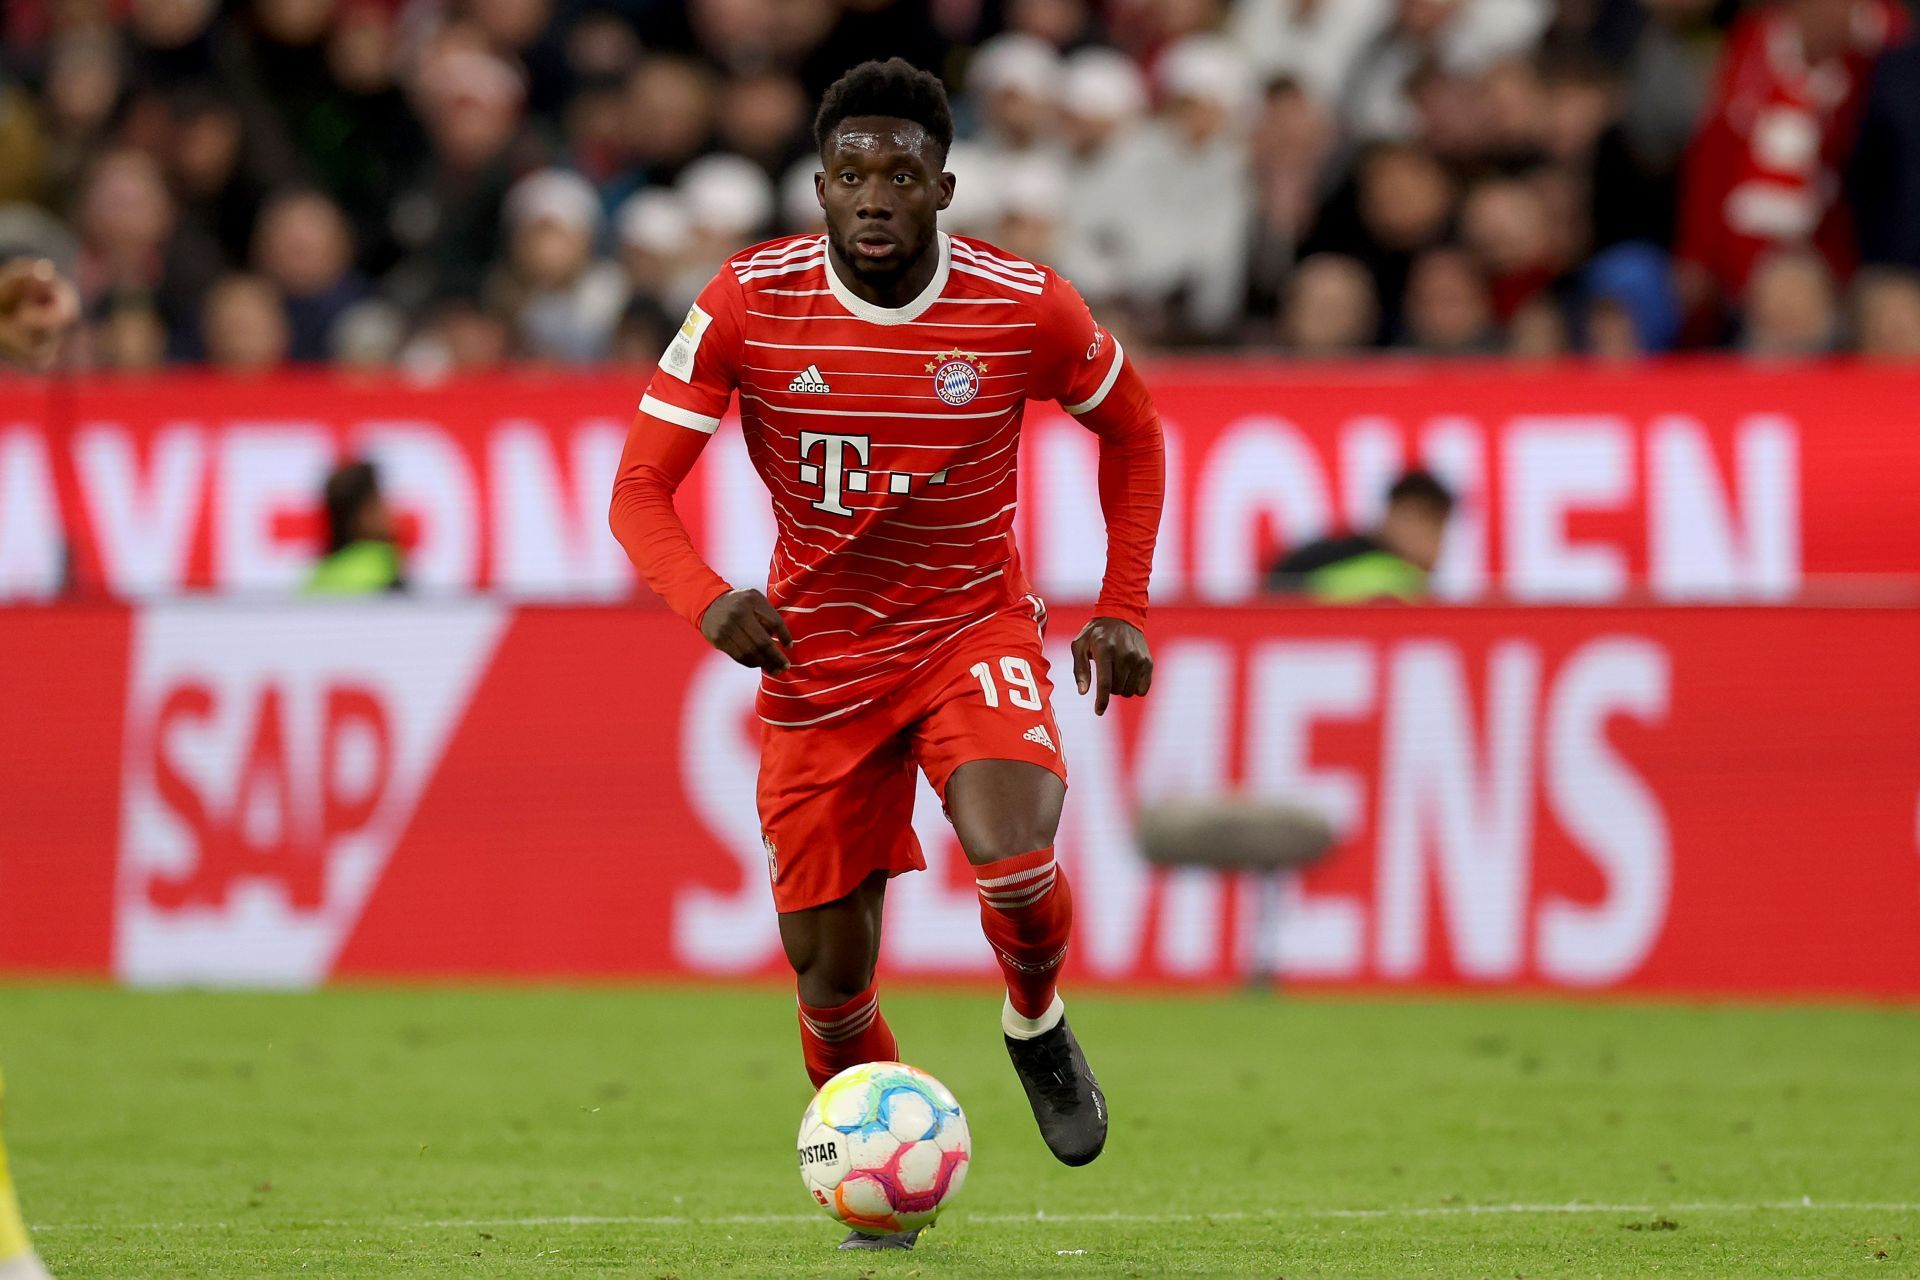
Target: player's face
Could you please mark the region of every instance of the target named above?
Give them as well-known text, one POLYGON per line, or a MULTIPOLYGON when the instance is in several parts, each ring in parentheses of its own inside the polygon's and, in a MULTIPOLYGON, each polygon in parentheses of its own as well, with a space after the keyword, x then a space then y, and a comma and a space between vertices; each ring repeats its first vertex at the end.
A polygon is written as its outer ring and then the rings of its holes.
POLYGON ((839 124, 822 152, 823 168, 816 176, 817 195, 826 217, 830 242, 842 262, 863 280, 881 287, 902 278, 924 260, 935 239, 938 212, 952 201, 954 176, 940 171, 938 147, 919 124, 891 117, 851 117, 839 124))

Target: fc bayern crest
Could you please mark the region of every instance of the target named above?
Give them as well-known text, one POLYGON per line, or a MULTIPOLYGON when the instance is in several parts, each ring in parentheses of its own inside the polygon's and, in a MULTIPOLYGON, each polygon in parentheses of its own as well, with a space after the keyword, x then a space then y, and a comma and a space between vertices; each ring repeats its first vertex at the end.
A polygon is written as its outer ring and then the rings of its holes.
POLYGON ((982 374, 986 371, 986 362, 975 355, 959 351, 957 348, 927 363, 926 367, 933 375, 936 394, 943 403, 952 406, 961 406, 970 402, 979 394, 982 374))

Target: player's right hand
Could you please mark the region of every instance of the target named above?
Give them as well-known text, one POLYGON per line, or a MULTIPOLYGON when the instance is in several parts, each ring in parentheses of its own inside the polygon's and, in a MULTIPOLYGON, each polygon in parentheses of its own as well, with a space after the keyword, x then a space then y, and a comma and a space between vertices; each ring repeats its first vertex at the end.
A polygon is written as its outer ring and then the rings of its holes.
POLYGON ((710 644, 740 664, 776 674, 789 669, 790 661, 785 650, 794 643, 786 624, 765 596, 755 588, 730 592, 718 598, 701 617, 700 630, 710 644))

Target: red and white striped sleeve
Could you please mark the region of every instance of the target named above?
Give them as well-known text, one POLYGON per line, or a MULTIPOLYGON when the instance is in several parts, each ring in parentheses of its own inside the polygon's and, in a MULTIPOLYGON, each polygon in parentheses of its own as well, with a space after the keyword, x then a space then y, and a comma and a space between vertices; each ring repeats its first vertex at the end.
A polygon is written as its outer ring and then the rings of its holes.
POLYGON ((1117 341, 1096 323, 1084 301, 1069 282, 1049 271, 1037 309, 1030 398, 1056 400, 1101 440, 1098 483, 1108 536, 1107 567, 1095 613, 1143 628, 1153 559, 1164 495, 1164 441, 1159 417, 1144 382, 1117 341))
POLYGON ((672 498, 720 423, 738 382, 743 350, 744 298, 739 280, 729 264, 703 289, 651 378, 630 429, 614 488, 609 520, 614 533, 645 580, 674 610, 697 627, 708 606, 732 588, 697 553, 672 498))

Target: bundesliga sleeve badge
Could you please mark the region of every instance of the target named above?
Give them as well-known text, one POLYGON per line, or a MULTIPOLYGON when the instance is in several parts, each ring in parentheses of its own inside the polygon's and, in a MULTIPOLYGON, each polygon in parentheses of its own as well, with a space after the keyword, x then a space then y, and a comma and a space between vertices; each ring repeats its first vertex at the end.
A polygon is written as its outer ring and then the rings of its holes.
POLYGON ((976 355, 960 351, 956 348, 928 362, 925 367, 933 375, 936 394, 943 403, 957 407, 971 402, 979 393, 982 375, 987 370, 986 362, 976 355))

